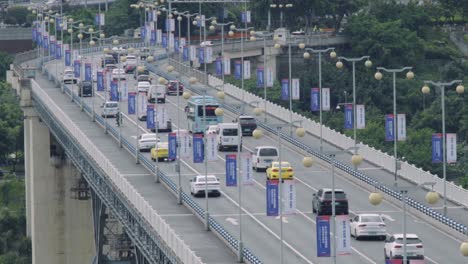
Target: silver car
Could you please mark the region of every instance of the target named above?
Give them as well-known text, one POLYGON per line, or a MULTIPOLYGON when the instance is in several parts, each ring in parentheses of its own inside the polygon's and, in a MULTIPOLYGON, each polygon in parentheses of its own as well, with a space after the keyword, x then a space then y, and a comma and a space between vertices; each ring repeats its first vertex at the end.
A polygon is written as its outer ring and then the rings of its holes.
POLYGON ((117 117, 117 116, 120 111, 119 105, 118 102, 111 101, 107 101, 101 105, 102 111, 101 116, 104 117, 117 117))

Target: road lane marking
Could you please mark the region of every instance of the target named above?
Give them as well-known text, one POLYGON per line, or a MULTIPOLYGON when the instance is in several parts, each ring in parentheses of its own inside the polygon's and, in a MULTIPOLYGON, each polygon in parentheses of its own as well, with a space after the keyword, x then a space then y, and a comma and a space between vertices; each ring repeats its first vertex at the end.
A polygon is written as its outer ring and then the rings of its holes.
POLYGON ((229 217, 225 219, 226 221, 232 224, 237 226, 238 225, 240 224, 237 222, 237 219, 229 217))

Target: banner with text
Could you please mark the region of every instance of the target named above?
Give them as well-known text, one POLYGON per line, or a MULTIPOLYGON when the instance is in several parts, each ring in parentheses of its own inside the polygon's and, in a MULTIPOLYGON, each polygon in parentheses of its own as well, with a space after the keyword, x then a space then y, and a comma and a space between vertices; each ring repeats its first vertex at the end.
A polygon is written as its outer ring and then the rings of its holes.
POLYGON ((353 105, 351 104, 345 104, 344 109, 344 128, 347 129, 353 129, 353 105))
POLYGON ((155 129, 155 125, 154 118, 155 114, 154 113, 154 106, 153 104, 149 104, 148 106, 147 104, 147 112, 146 123, 147 129, 155 129))
POLYGON ((317 257, 330 257, 331 255, 331 248, 330 227, 330 216, 316 216, 316 233, 317 239, 316 243, 317 247, 317 257))
POLYGON ((338 215, 335 217, 336 237, 336 254, 339 255, 351 255, 351 239, 350 230, 349 215, 338 215))
POLYGON ((398 141, 405 141, 407 136, 406 129, 406 115, 404 114, 397 114, 397 137, 398 141))
POLYGON ((365 127, 365 105, 359 104, 361 105, 356 105, 356 120, 356 128, 359 129, 364 129, 365 127))
POLYGON ((240 60, 236 60, 234 66, 234 75, 235 79, 240 80, 241 80, 242 71, 242 67, 241 62, 240 60))
POLYGON ((208 162, 213 161, 217 161, 218 159, 218 154, 217 145, 216 138, 217 140, 217 135, 213 133, 210 133, 206 135, 206 142, 207 160, 208 162))
POLYGON ((311 111, 320 111, 320 102, 319 98, 320 90, 319 88, 311 88, 311 111))
POLYGON ((440 133, 434 133, 436 134, 432 134, 432 163, 440 163, 443 161, 443 157, 442 140, 442 134, 440 133))
POLYGON ((110 84, 110 101, 119 101, 119 96, 118 85, 117 81, 113 80, 112 80, 110 84))
POLYGON ((98 71, 97 74, 97 91, 104 91, 104 75, 102 71, 98 71))
POLYGON ((252 155, 249 151, 248 153, 242 153, 241 156, 241 161, 242 179, 242 183, 245 185, 253 185, 254 183, 253 175, 252 160, 252 155))
POLYGON ((177 144, 176 133, 174 132, 170 132, 172 133, 168 133, 168 160, 175 160, 177 156, 177 144))
POLYGON ((190 139, 188 131, 180 130, 179 129, 177 136, 178 143, 180 144, 180 157, 183 158, 190 158, 190 139))
POLYGON ((330 88, 322 88, 322 107, 322 111, 330 111, 331 107, 330 98, 330 88))
POLYGON ((85 67, 84 71, 85 75, 85 81, 92 81, 92 67, 91 63, 85 63, 85 67))
POLYGON ((386 115, 385 116, 385 141, 393 141, 394 139, 394 115, 392 114, 388 114, 386 115))
POLYGON ((157 125, 157 129, 166 129, 168 128, 167 125, 169 118, 167 111, 167 109, 166 104, 156 104, 155 111, 156 111, 157 125))
POLYGON ((447 163, 456 163, 457 161, 457 145, 456 140, 457 142, 457 137, 455 133, 447 133, 446 135, 447 155, 446 157, 447 163))
POLYGON ((204 148, 203 135, 199 134, 195 134, 192 138, 193 142, 192 147, 193 145, 193 163, 203 163, 204 159, 204 148))
POLYGON ((128 92, 128 114, 131 115, 135 114, 136 106, 136 92, 128 92))
POLYGON ((281 82, 281 100, 289 100, 289 80, 287 79, 282 79, 281 82))
POLYGON ((291 82, 292 88, 292 100, 300 100, 300 80, 297 78, 293 78, 291 82))
POLYGON ((292 180, 284 180, 282 187, 283 212, 284 215, 287 215, 296 214, 296 188, 295 181, 294 179, 292 180))
POLYGON ((258 67, 256 71, 256 78, 257 78, 256 82, 257 88, 263 88, 264 86, 264 68, 262 67, 258 67))
POLYGON ((226 154, 225 158, 226 162, 226 167, 225 165, 226 171, 226 186, 230 187, 234 187, 237 186, 237 165, 236 154, 226 154))
POLYGON ((225 56, 223 60, 223 66, 224 74, 227 75, 231 75, 231 63, 230 58, 225 56))
POLYGON ((266 185, 266 206, 267 216, 278 216, 279 214, 279 202, 278 204, 279 199, 278 195, 279 187, 279 181, 277 180, 267 180, 266 185))
POLYGON ((251 77, 251 65, 249 60, 244 60, 243 71, 243 75, 244 79, 250 79, 251 77))

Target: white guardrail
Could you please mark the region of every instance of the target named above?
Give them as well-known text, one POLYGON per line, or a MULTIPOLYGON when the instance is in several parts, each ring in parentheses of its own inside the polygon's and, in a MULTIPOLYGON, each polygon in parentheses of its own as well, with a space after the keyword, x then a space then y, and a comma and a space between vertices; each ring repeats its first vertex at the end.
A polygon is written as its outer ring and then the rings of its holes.
MULTIPOLYGON (((414 183, 419 184, 425 182, 435 182, 434 188, 439 194, 443 195, 443 180, 436 175, 434 175, 404 161, 401 164, 401 168, 398 172, 399 176, 414 183)), ((393 172, 395 161, 394 157, 380 151, 361 142, 359 149, 360 154, 369 162, 377 165, 388 171, 393 172)), ((340 148, 345 149, 354 146, 354 140, 324 125, 322 129, 323 140, 340 148)), ((468 190, 451 182, 447 182, 446 187, 447 198, 455 202, 468 207, 468 190)), ((263 98, 241 89, 231 84, 225 83, 225 92, 229 95, 238 99, 244 99, 245 102, 263 101, 263 98), (244 92, 244 97, 242 95, 244 92)), ((316 136, 320 135, 320 124, 302 115, 293 112, 292 116, 293 120, 303 120, 302 124, 306 131, 316 136)), ((288 109, 268 101, 267 102, 267 113, 287 122, 290 120, 290 113, 288 109)), ((222 80, 209 74, 208 79, 208 84, 213 87, 218 87, 222 84, 222 80)))
POLYGON ((147 222, 160 236, 171 249, 183 264, 203 264, 202 261, 174 231, 156 211, 128 181, 121 174, 117 169, 105 156, 68 117, 45 92, 37 83, 34 79, 31 79, 31 84, 32 90, 39 99, 50 108, 51 112, 56 118, 69 132, 72 137, 74 137, 87 153, 103 170, 110 178, 120 192, 130 203, 134 205, 139 212, 147 222))

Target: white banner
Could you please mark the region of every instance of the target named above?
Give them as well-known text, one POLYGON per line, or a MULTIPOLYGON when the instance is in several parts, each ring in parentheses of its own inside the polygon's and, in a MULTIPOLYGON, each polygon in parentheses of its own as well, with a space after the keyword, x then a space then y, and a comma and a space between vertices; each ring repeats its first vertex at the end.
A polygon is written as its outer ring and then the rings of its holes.
POLYGON ((72 63, 76 60, 78 60, 79 56, 79 50, 74 49, 73 51, 72 49, 72 63))
POLYGON ((181 130, 177 131, 179 132, 177 136, 179 137, 178 141, 180 145, 180 157, 183 158, 189 158, 191 157, 190 146, 190 138, 188 132, 188 131, 181 130))
POLYGON ((50 39, 51 42, 56 40, 54 35, 52 35, 51 34, 50 39))
POLYGON ((120 91, 121 101, 128 101, 128 85, 126 81, 124 80, 120 80, 119 91, 120 91))
POLYGON ((456 163, 457 159, 457 137, 455 133, 448 133, 446 134, 447 158, 447 163, 456 163))
POLYGON ((330 111, 331 106, 330 103, 330 88, 322 88, 322 111, 330 111))
POLYGON ((356 116, 357 121, 356 126, 357 129, 364 129, 365 127, 365 106, 363 105, 356 105, 356 116))
MULTIPOLYGON (((111 72, 110 71, 106 71, 104 77, 105 75, 106 90, 109 91, 110 91, 111 76, 111 72)), ((106 93, 106 96, 108 96, 108 93, 106 93)), ((145 107, 145 111, 146 113, 146 109, 145 107)), ((146 97, 145 98, 146 100, 146 97)))
POLYGON ((204 27, 205 27, 205 15, 201 15, 201 26, 204 27))
POLYGON ((154 24, 149 22, 148 22, 145 27, 145 41, 148 42, 150 41, 151 37, 151 24, 154 24))
POLYGON ((157 127, 160 129, 166 129, 168 128, 167 124, 169 120, 169 116, 167 110, 166 104, 155 104, 155 109, 157 116, 157 127))
POLYGON ((213 49, 210 47, 206 47, 205 50, 206 51, 205 54, 205 62, 208 63, 212 63, 213 61, 213 49))
POLYGON ((150 25, 150 29, 151 31, 150 30, 148 34, 151 36, 151 32, 153 30, 155 30, 155 23, 151 22, 148 24, 150 25))
POLYGON ((137 116, 139 117, 146 116, 147 110, 147 98, 146 93, 142 92, 139 92, 137 98, 137 116))
POLYGON ((292 100, 300 100, 300 80, 297 78, 293 78, 291 82, 292 82, 292 100))
MULTIPOLYGON (((69 50, 69 44, 64 44, 63 47, 63 51, 62 52, 66 51, 64 50, 69 50)), ((57 44, 62 44, 62 42, 60 41, 58 41, 57 44)))
POLYGON ((157 21, 157 10, 152 10, 152 17, 153 21, 157 21))
POLYGON ((229 57, 225 56, 225 58, 223 60, 224 66, 223 64, 224 68, 224 74, 226 75, 230 75, 231 73, 231 62, 229 57))
POLYGON ((105 24, 105 14, 103 13, 100 14, 99 22, 101 26, 104 26, 105 24))
POLYGON ((273 87, 274 83, 273 75, 273 71, 271 67, 267 67, 266 70, 266 86, 269 87, 273 87))
POLYGON ((351 253, 351 245, 350 241, 351 241, 350 229, 349 216, 347 215, 337 215, 335 219, 336 219, 336 254, 339 255, 350 255, 351 253))
POLYGON ((162 42, 162 31, 161 29, 157 29, 156 32, 156 42, 157 44, 161 44, 162 42))
POLYGON ((252 162, 252 155, 249 151, 249 153, 242 153, 241 156, 241 161, 242 179, 242 183, 245 185, 253 185, 254 183, 253 175, 252 162))
POLYGON ((293 180, 284 180, 283 186, 282 189, 283 212, 284 215, 296 214, 296 186, 294 178, 293 180))
POLYGON ((67 20, 62 18, 62 28, 61 26, 62 30, 67 30, 68 28, 67 29, 68 24, 67 26, 68 23, 67 20))
POLYGON ((244 79, 250 79, 251 77, 250 61, 249 60, 245 60, 244 62, 243 69, 243 75, 244 79))
POLYGON ((190 59, 191 61, 195 61, 197 60, 196 51, 196 46, 192 45, 189 48, 189 53, 190 59))
POLYGON ((179 43, 179 52, 183 53, 181 52, 183 52, 183 47, 187 46, 186 45, 186 39, 184 38, 180 38, 179 43))
POLYGON ((405 141, 407 136, 406 129, 406 115, 404 114, 397 114, 397 129, 398 129, 397 133, 397 137, 398 141, 405 141))
POLYGON ((216 161, 218 160, 217 143, 216 144, 217 135, 213 133, 210 133, 206 135, 206 147, 207 155, 206 153, 207 159, 207 161, 216 161))
POLYGON ((170 30, 171 32, 175 31, 175 19, 173 18, 171 19, 170 20, 170 30))
POLYGON ((171 31, 171 33, 169 33, 169 49, 173 49, 174 47, 174 35, 171 31))

